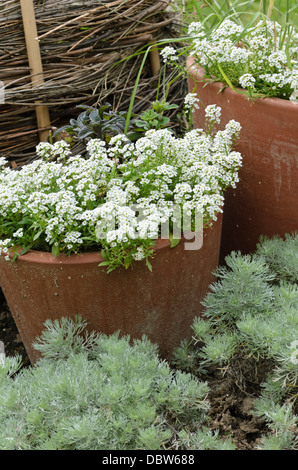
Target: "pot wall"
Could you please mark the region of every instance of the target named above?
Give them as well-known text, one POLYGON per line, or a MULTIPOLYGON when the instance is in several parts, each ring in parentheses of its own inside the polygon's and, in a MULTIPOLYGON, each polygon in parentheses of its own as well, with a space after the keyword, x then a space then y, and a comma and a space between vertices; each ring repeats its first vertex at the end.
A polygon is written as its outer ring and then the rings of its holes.
POLYGON ((0 284, 17 326, 31 362, 36 362, 40 356, 32 347, 32 342, 41 334, 45 320, 80 315, 88 321, 88 329, 110 334, 120 330, 122 334, 141 339, 144 334, 153 342, 158 344, 161 356, 168 360, 174 347, 179 346, 182 339, 191 337, 192 332, 191 327, 194 317, 199 315, 202 310, 201 302, 207 293, 209 285, 215 280, 213 273, 218 265, 222 220, 221 214, 211 228, 204 229, 202 249, 196 250, 185 250, 183 240, 174 248, 170 248, 169 240, 158 240, 156 252, 152 262, 153 269, 151 273, 143 262, 136 262, 133 269, 120 269, 107 274, 106 268, 97 266, 103 260, 98 252, 67 257, 60 255, 55 259, 50 253, 30 252, 18 258, 15 263, 10 263, 0 256, 0 284))
POLYGON ((233 250, 240 250, 244 254, 254 251, 261 235, 266 235, 270 237, 277 234, 283 236, 298 229, 298 104, 276 98, 259 99, 252 102, 228 87, 219 93, 223 87, 223 83, 211 83, 205 86, 206 82, 202 83, 204 71, 196 66, 193 59, 189 58, 187 64, 190 75, 189 84, 189 92, 197 91, 198 96, 202 101, 200 109, 195 111, 194 120, 194 125, 199 128, 204 127, 204 107, 210 104, 216 104, 222 107, 222 124, 225 125, 229 120, 233 119, 242 125, 240 141, 236 148, 243 156, 243 166, 239 172, 240 181, 235 189, 227 189, 224 210, 220 263, 233 250))

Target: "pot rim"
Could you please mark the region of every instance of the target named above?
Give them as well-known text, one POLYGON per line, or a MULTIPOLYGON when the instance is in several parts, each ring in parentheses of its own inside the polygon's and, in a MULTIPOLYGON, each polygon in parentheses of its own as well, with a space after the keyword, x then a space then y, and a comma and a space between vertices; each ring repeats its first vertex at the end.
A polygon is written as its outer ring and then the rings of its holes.
POLYGON ((208 83, 208 86, 212 86, 219 91, 222 89, 222 85, 225 85, 224 91, 228 96, 239 97, 239 99, 245 100, 251 104, 257 104, 264 103, 268 106, 281 108, 281 109, 286 107, 289 111, 289 107, 293 109, 293 111, 298 111, 298 103, 289 100, 285 100, 278 97, 262 97, 248 100, 247 96, 243 94, 243 89, 239 87, 233 87, 237 90, 241 91, 241 94, 233 90, 230 86, 226 85, 222 82, 218 81, 214 82, 205 80, 204 75, 204 67, 198 65, 195 61, 195 57, 189 56, 186 62, 187 66, 187 71, 189 72, 190 78, 194 79, 198 78, 200 81, 208 83))
MULTIPOLYGON (((57 265, 62 264, 70 265, 86 263, 87 264, 104 262, 105 260, 102 256, 100 251, 94 251, 78 253, 73 253, 69 255, 62 253, 58 254, 56 259, 50 251, 42 251, 31 249, 26 253, 17 258, 18 261, 26 261, 36 263, 57 265)), ((168 239, 157 238, 159 239, 152 239, 155 240, 155 244, 152 251, 158 251, 169 248, 172 242, 168 239)), ((217 223, 222 223, 222 212, 217 212, 217 220, 212 220, 211 224, 207 223, 203 225, 203 230, 210 227, 217 223)), ((11 260, 13 258, 15 251, 10 251, 9 249, 8 254, 11 260)), ((187 240, 182 236, 181 236, 180 243, 187 240)), ((22 252, 22 247, 20 247, 18 251, 22 252)), ((3 252, 0 256, 6 256, 3 252)))
MULTIPOLYGON (((31 249, 26 254, 18 256, 17 260, 31 262, 35 263, 59 265, 63 263, 69 265, 85 263, 100 263, 105 261, 102 256, 100 251, 94 251, 78 253, 73 253, 69 255, 62 253, 58 254, 56 259, 50 251, 42 251, 31 249)), ((171 242, 167 239, 157 239, 154 247, 153 248, 154 251, 158 251, 166 248, 170 246, 171 242)), ((8 254, 11 260, 13 258, 15 251, 9 251, 8 254)), ((20 248, 19 253, 21 252, 22 248, 20 248)), ((2 256, 4 255, 2 252, 2 256)))

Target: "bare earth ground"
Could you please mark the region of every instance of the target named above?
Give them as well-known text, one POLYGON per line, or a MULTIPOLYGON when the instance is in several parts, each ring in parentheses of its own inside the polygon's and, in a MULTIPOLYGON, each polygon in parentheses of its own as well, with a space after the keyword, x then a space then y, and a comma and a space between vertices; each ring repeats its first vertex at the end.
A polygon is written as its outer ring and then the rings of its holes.
MULTIPOLYGON (((257 397, 257 391, 251 386, 251 393, 244 391, 231 385, 232 380, 229 380, 229 376, 223 377, 219 371, 213 370, 207 380, 210 386, 210 390, 209 400, 211 404, 211 408, 209 413, 210 419, 208 425, 210 429, 219 430, 221 437, 231 437, 238 450, 256 450, 261 437, 266 432, 266 428, 263 422, 251 414, 253 399, 257 397)), ((13 319, 2 293, 0 289, 0 340, 4 342, 6 356, 13 356, 17 354, 22 356, 24 367, 28 367, 30 364, 27 354, 13 319)))
POLYGON ((18 355, 22 356, 24 366, 29 366, 30 364, 26 351, 19 334, 14 321, 8 307, 1 290, 0 291, 0 341, 3 341, 5 349, 5 356, 11 356, 18 355))

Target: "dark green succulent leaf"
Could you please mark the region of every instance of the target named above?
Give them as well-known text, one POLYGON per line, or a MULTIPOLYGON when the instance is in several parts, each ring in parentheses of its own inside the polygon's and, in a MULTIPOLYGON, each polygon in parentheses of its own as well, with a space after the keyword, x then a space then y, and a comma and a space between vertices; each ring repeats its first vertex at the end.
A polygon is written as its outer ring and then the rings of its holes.
POLYGON ((91 130, 84 126, 83 128, 79 130, 78 134, 78 138, 81 139, 83 139, 91 135, 92 134, 92 130, 91 130))
POLYGON ((97 109, 94 109, 89 115, 90 121, 93 123, 100 123, 102 120, 102 118, 101 118, 97 109))

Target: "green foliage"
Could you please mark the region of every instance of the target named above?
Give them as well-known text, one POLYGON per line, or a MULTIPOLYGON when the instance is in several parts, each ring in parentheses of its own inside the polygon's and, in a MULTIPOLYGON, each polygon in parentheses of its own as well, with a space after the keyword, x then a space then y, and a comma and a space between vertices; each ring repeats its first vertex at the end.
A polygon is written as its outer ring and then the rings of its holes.
POLYGON ((211 286, 211 293, 206 296, 203 303, 206 310, 206 314, 213 325, 220 325, 224 329, 234 329, 235 323, 243 314, 243 313, 257 315, 266 313, 271 307, 274 296, 273 288, 270 283, 275 279, 275 275, 266 264, 264 260, 254 256, 242 256, 241 253, 232 252, 226 259, 227 267, 218 267, 217 274, 218 281, 211 286))
POLYGON ((207 362, 211 361, 221 365, 229 361, 235 350, 237 345, 237 339, 236 335, 229 333, 223 333, 219 335, 208 336, 202 349, 203 356, 208 357, 207 362))
POLYGON ((205 421, 209 406, 206 396, 208 392, 207 384, 181 371, 173 372, 167 363, 158 359, 156 347, 145 338, 130 343, 128 338, 120 338, 118 334, 107 336, 85 332, 86 323, 79 316, 75 322, 68 319, 46 322, 44 331, 34 346, 44 357, 33 367, 23 369, 11 378, 12 369, 17 370, 19 362, 6 357, 4 366, 0 366, 0 450, 38 450, 51 449, 55 450, 142 449, 158 449, 169 448, 182 429, 193 431, 205 421))
POLYGON ((113 136, 120 134, 126 134, 128 140, 133 142, 144 136, 146 131, 152 129, 160 129, 167 128, 170 123, 170 118, 164 115, 165 112, 177 108, 177 105, 168 103, 164 100, 160 101, 156 100, 148 110, 143 112, 140 116, 134 116, 129 122, 127 133, 125 130, 128 112, 122 111, 114 111, 111 107, 111 103, 106 103, 97 108, 85 105, 79 105, 78 108, 84 109, 76 119, 70 119, 70 123, 58 129, 55 133, 53 137, 58 137, 63 136, 63 139, 71 143, 75 143, 75 139, 79 140, 92 139, 98 138, 108 143, 113 136))
POLYGON ((188 449, 205 450, 217 450, 215 451, 224 450, 237 450, 230 438, 223 440, 219 438, 218 431, 214 432, 205 427, 201 428, 196 433, 188 434, 183 431, 182 430, 179 434, 180 439, 185 443, 185 445, 188 449))
POLYGON ((255 407, 254 414, 262 418, 264 418, 269 428, 272 430, 273 434, 262 438, 262 444, 260 448, 264 450, 278 450, 298 448, 298 439, 294 431, 297 427, 298 417, 293 414, 293 408, 292 404, 280 404, 275 402, 269 398, 263 398, 255 400, 255 407))
POLYGON ((218 280, 211 287, 211 291, 205 298, 203 304, 205 308, 203 316, 195 319, 192 326, 194 336, 192 345, 184 344, 174 352, 174 362, 186 370, 196 372, 199 376, 203 368, 216 366, 222 369, 224 374, 229 367, 229 377, 233 378, 233 365, 237 363, 235 370, 235 386, 239 381, 243 386, 244 380, 239 380, 239 373, 251 373, 249 366, 258 370, 265 361, 267 365, 267 375, 262 377, 260 398, 256 403, 256 414, 265 419, 273 435, 263 439, 262 449, 294 448, 298 444, 292 429, 297 425, 297 418, 294 414, 297 406, 298 396, 298 280, 297 275, 298 233, 283 237, 262 238, 256 252, 251 255, 243 255, 233 252, 226 259, 227 266, 218 268, 217 272, 218 280), (239 370, 241 360, 244 366, 239 370))
POLYGON ((60 136, 64 131, 71 137, 75 137, 79 140, 98 138, 108 143, 112 136, 124 133, 127 115, 127 113, 123 111, 114 111, 111 107, 111 103, 106 103, 97 108, 85 105, 79 105, 78 108, 84 109, 84 111, 80 113, 77 119, 71 118, 69 124, 60 128, 55 132, 54 137, 60 136))
POLYGON ((136 130, 143 133, 148 130, 153 129, 162 129, 168 127, 170 123, 170 118, 164 115, 165 112, 173 109, 177 109, 178 105, 167 103, 165 99, 161 101, 158 100, 152 103, 152 107, 140 115, 140 117, 134 121, 134 123, 136 130))
POLYGON ((276 236, 270 239, 267 237, 262 237, 257 249, 258 255, 262 256, 273 272, 277 274, 278 278, 298 283, 298 239, 297 232, 293 234, 286 234, 284 239, 276 236))
POLYGON ((246 25, 251 20, 252 16, 260 12, 269 17, 274 21, 278 21, 283 24, 293 24, 297 23, 297 4, 296 0, 208 0, 188 0, 185 2, 184 21, 191 22, 195 20, 203 21, 211 29, 219 23, 225 18, 232 17, 240 24, 246 25))
POLYGON ((196 318, 192 326, 196 341, 203 343, 199 353, 201 358, 207 361, 222 363, 231 359, 236 351, 240 351, 245 346, 247 354, 274 359, 284 371, 293 372, 295 364, 290 361, 291 345, 298 337, 298 283, 286 282, 285 278, 295 279, 295 271, 291 271, 287 264, 287 260, 297 258, 297 236, 287 236, 284 240, 275 238, 260 244, 257 252, 253 255, 243 255, 233 252, 226 258, 227 267, 219 267, 216 273, 218 280, 211 287, 211 291, 205 298, 203 302, 205 309, 203 318, 196 318))

